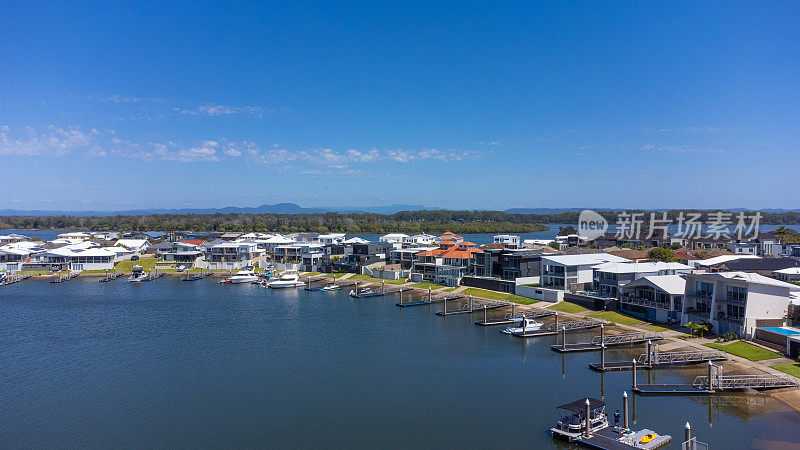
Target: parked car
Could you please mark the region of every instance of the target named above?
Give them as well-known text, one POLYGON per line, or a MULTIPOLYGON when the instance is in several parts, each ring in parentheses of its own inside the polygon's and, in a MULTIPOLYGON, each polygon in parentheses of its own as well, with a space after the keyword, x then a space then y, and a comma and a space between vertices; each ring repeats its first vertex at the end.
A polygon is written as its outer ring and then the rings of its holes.
POLYGON ((137 255, 135 255, 131 257, 132 262, 133 261, 136 261, 140 259, 141 258, 137 255))

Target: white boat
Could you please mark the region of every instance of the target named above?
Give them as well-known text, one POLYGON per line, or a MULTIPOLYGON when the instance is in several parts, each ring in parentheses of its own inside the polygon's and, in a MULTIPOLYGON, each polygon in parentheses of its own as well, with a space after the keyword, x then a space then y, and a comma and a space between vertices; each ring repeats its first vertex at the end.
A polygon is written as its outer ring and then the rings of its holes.
POLYGON ((245 269, 241 270, 234 275, 227 279, 220 281, 220 283, 228 283, 232 284, 247 283, 257 282, 258 278, 254 271, 245 269))
POLYGON ((516 323, 512 325, 507 327, 503 332, 507 334, 521 333, 522 334, 528 332, 540 330, 544 325, 544 324, 535 320, 531 318, 523 317, 517 317, 512 319, 516 323))
POLYGON ((551 428, 551 432, 554 437, 560 437, 568 439, 570 441, 580 438, 585 431, 586 425, 586 401, 589 400, 590 428, 593 433, 609 427, 609 423, 608 418, 605 412, 605 401, 594 398, 579 400, 563 405, 557 407, 557 410, 561 413, 555 427, 551 428))
POLYGON ((334 284, 330 284, 320 289, 323 291, 328 291, 341 290, 342 288, 343 287, 334 284))
POLYGON ((278 278, 268 283, 266 287, 273 288, 281 288, 297 287, 305 285, 299 279, 299 274, 295 271, 286 271, 278 278))
POLYGON ((143 267, 139 265, 133 266, 131 275, 128 279, 129 282, 136 282, 149 281, 148 274, 144 272, 143 267))

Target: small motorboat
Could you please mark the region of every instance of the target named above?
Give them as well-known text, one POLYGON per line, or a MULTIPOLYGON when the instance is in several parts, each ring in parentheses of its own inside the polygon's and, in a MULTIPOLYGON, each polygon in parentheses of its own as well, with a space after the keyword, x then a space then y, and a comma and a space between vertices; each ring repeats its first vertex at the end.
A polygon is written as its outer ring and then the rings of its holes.
POLYGON ((507 334, 523 334, 527 332, 540 330, 544 325, 544 324, 535 320, 531 318, 523 317, 518 317, 510 319, 515 322, 514 324, 505 328, 503 332, 507 334))
POLYGON ((320 289, 323 291, 330 291, 341 290, 342 288, 341 286, 333 284, 330 284, 320 289))
POLYGON ((144 272, 143 267, 139 265, 135 265, 132 269, 132 273, 128 280, 130 282, 142 282, 149 281, 148 273, 144 272))
POLYGON ((579 400, 563 405, 557 407, 557 410, 561 413, 555 427, 551 428, 551 432, 554 437, 561 437, 573 441, 581 437, 585 430, 586 426, 586 402, 589 401, 590 421, 590 428, 593 433, 606 428, 610 426, 605 410, 606 403, 601 400, 593 398, 579 400))
POLYGON ((299 275, 297 271, 286 271, 277 279, 275 279, 267 283, 267 287, 272 288, 286 288, 303 286, 305 284, 299 280, 299 275))
POLYGON ((227 279, 221 280, 220 283, 229 284, 235 284, 257 282, 258 278, 254 271, 246 269, 242 269, 234 275, 227 279))
POLYGON ((357 288, 355 291, 353 290, 350 291, 349 295, 354 298, 363 298, 383 296, 384 292, 374 291, 370 288, 366 288, 360 289, 357 288))

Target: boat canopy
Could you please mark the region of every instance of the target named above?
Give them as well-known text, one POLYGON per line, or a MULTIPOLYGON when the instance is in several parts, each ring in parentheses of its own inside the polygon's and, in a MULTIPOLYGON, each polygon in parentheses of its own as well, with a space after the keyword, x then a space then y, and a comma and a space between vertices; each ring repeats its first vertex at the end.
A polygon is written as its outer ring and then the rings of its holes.
MULTIPOLYGON (((586 404, 586 398, 578 400, 557 407, 557 409, 561 409, 575 413, 580 413, 585 412, 586 404)), ((590 404, 590 409, 593 410, 604 407, 607 404, 603 401, 595 398, 589 398, 590 404)))

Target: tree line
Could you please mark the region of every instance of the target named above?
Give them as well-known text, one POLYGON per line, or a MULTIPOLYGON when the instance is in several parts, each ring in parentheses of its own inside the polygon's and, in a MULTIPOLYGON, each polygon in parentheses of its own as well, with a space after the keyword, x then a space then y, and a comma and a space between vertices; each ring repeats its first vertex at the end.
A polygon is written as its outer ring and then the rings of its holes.
MULTIPOLYGON (((499 232, 522 233, 548 230, 547 224, 577 224, 579 213, 571 212, 556 214, 513 214, 500 211, 461 211, 440 210, 436 211, 405 211, 387 215, 368 213, 258 214, 242 213, 125 215, 94 217, 56 216, 35 217, 29 216, 0 216, 0 229, 76 229, 96 231, 196 231, 277 232, 286 233, 308 231, 312 232, 381 233, 395 232, 412 233, 441 233, 447 231, 458 233, 495 233, 499 232)), ((761 225, 800 225, 800 212, 780 212, 776 213, 761 213, 761 225)), ((700 214, 700 221, 707 222, 714 211, 702 210, 667 210, 667 218, 677 224, 679 215, 700 214)), ((602 211, 601 215, 611 223, 616 223, 619 211, 602 211)), ((644 213, 639 217, 647 221, 650 217, 650 212, 642 210, 628 210, 627 213, 644 213)), ((722 211, 729 214, 735 225, 738 212, 722 211)), ((662 212, 656 212, 657 218, 662 218, 662 212)))

